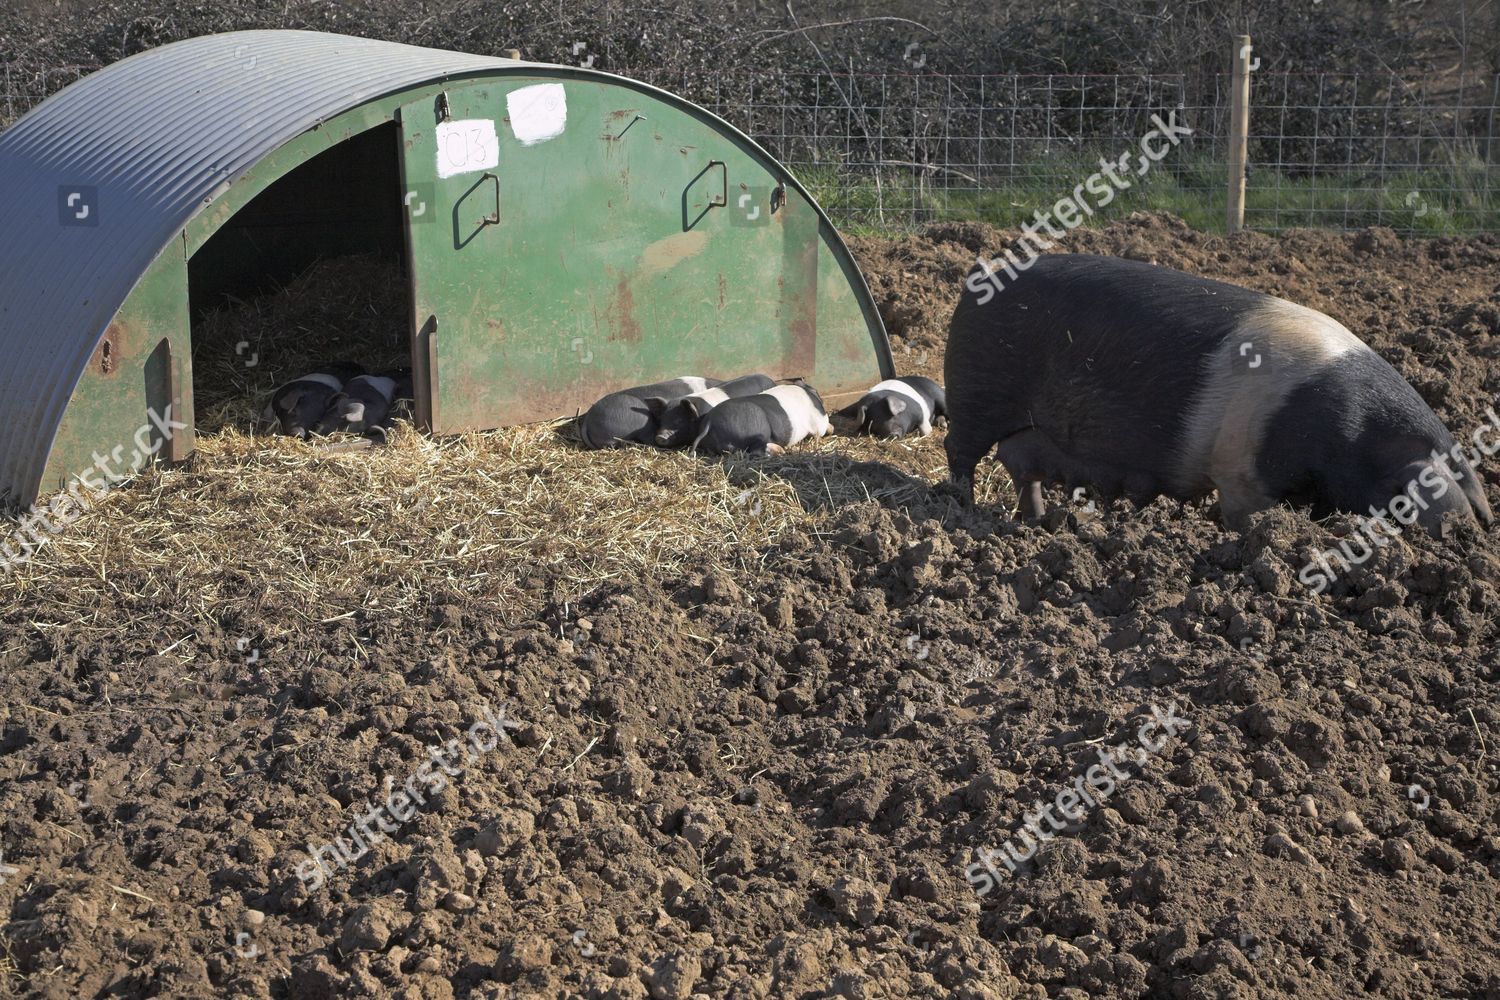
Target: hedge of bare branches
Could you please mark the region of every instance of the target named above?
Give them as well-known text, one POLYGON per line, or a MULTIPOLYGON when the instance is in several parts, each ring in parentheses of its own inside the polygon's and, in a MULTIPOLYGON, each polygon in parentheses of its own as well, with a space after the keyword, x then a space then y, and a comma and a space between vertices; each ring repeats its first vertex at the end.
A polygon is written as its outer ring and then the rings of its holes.
MULTIPOLYGON (((786 88, 788 73, 931 73, 1182 74, 1184 92, 1203 93, 1228 66, 1231 35, 1251 32, 1263 72, 1307 72, 1308 88, 1321 72, 1429 78, 1435 88, 1500 71, 1500 4, 1490 0, 1199 0, 1030 0, 1025 4, 966 0, 730 0, 709 4, 696 0, 333 0, 118 0, 105 6, 83 0, 23 0, 0 11, 0 61, 47 81, 41 70, 71 64, 104 64, 160 44, 208 33, 250 28, 299 28, 345 33, 490 54, 518 48, 527 59, 577 64, 648 78, 701 101, 730 77, 745 90, 786 88)), ((790 134, 817 134, 819 125, 812 121, 787 123, 790 134)), ((1285 96, 1288 103, 1310 106, 1323 102, 1311 93, 1285 96)), ((1104 136, 1119 119, 1101 115, 1093 135, 1104 136)), ((1351 123, 1350 134, 1366 135, 1362 123, 1351 123)), ((884 99, 902 107, 900 92, 884 99)))

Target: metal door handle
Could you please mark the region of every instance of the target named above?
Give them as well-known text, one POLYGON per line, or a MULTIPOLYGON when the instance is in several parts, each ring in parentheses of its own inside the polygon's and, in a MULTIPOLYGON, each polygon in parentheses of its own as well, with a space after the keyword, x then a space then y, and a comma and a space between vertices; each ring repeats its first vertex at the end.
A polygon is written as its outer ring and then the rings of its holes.
POLYGON ((493 224, 498 225, 500 221, 500 188, 498 176, 491 172, 486 172, 480 177, 481 184, 486 178, 494 182, 495 208, 493 214, 480 218, 481 225, 493 224))
POLYGON ((726 207, 728 203, 727 194, 727 164, 723 161, 715 160, 711 160, 708 166, 710 170, 716 166, 720 168, 722 185, 722 193, 716 201, 710 196, 709 207, 726 207))

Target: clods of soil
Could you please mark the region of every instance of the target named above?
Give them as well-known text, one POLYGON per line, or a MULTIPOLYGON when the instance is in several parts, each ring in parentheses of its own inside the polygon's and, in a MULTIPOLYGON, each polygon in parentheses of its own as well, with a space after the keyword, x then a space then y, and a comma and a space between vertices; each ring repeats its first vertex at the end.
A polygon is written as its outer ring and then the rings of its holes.
MULTIPOLYGON (((224 604, 176 601, 147 576, 66 617, 52 589, 110 574, 130 537, 9 585, 0 619, 0 878, 0 988, 30 996, 763 998, 1500 998, 1500 663, 1500 544, 1472 527, 1444 541, 1406 534, 1317 596, 1297 581, 1299 567, 1356 523, 1273 509, 1242 535, 1224 530, 1211 503, 1096 507, 1064 498, 1039 522, 1012 521, 1003 479, 970 509, 942 483, 940 435, 919 444, 828 443, 733 475, 772 481, 805 512, 743 551, 676 552, 669 563, 587 578, 539 564, 503 608, 482 582, 482 566, 526 557, 498 546, 446 562, 442 579, 393 580, 373 567, 365 593, 286 627, 288 601, 315 607, 320 597, 235 575, 268 556, 254 537, 226 556, 224 604), (1115 757, 1123 773, 1022 862, 978 878, 979 851, 1013 842, 1033 814, 1165 714, 1150 751, 1115 757), (341 838, 351 857, 318 869, 308 858, 341 838)), ((1272 291, 1333 314, 1389 358, 1457 434, 1477 425, 1500 391, 1500 246, 1490 239, 1403 243, 1386 233, 1205 236, 1165 216, 1134 216, 1099 232, 1074 232, 1065 248, 1134 256, 1272 291)), ((902 240, 854 240, 905 370, 940 370, 943 330, 967 266, 1011 234, 951 223, 902 240)), ((333 507, 303 543, 333 547, 343 530, 333 507)), ((140 488, 175 504, 185 481, 167 478, 140 488)), ((561 463, 530 472, 538 490, 569 473, 561 463)), ((1492 505, 1500 509, 1500 472, 1483 469, 1492 505)))

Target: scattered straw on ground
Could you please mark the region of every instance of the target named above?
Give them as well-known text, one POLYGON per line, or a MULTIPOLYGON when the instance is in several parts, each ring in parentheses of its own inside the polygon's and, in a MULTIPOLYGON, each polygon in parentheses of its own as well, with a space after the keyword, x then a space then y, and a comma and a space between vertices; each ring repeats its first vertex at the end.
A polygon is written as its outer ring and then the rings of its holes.
MULTIPOLYGON (((134 609, 174 608, 180 619, 163 627, 189 631, 195 618, 223 623, 280 606, 287 629, 295 630, 363 609, 399 613, 423 606, 435 596, 481 597, 518 613, 541 582, 560 597, 576 596, 609 579, 671 572, 706 552, 729 569, 752 565, 763 548, 787 531, 813 531, 833 510, 870 499, 895 507, 919 497, 947 475, 940 437, 901 441, 837 438, 805 443, 779 458, 718 460, 639 447, 589 452, 565 439, 561 425, 535 425, 437 440, 401 424, 387 447, 335 455, 292 439, 228 431, 199 437, 198 454, 189 467, 149 470, 70 525, 0 586, 0 590, 36 627, 109 631, 134 609)), ((998 500, 1009 486, 992 464, 980 495, 998 500)))

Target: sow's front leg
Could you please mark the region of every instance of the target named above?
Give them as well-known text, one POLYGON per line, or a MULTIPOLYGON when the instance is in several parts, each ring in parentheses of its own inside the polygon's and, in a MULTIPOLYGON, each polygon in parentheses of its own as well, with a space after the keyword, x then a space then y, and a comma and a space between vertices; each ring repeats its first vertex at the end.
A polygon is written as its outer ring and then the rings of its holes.
POLYGON ((1018 500, 1017 513, 1020 518, 1039 518, 1045 513, 1045 503, 1042 490, 1042 483, 1038 481, 1032 481, 1022 490, 1018 489, 1018 500))
POLYGON ((962 422, 950 422, 944 445, 948 463, 950 481, 958 490, 964 503, 971 506, 974 502, 973 479, 978 464, 995 446, 997 438, 978 420, 967 420, 962 422))

